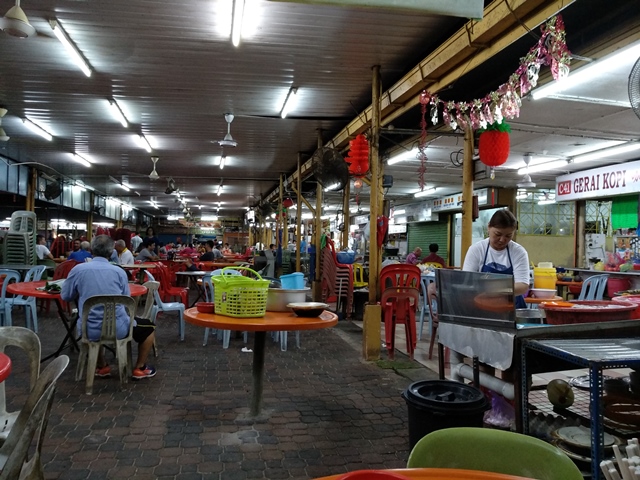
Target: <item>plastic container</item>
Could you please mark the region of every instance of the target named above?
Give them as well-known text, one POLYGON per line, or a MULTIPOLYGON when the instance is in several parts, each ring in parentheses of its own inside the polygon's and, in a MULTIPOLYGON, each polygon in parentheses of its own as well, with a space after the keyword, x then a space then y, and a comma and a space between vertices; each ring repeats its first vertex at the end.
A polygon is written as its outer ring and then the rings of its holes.
POLYGON ((266 311, 289 312, 291 309, 287 307, 287 304, 292 303, 297 303, 306 302, 306 295, 310 292, 310 288, 307 288, 296 290, 276 288, 269 288, 267 295, 267 300, 266 311))
POLYGON ((446 380, 427 380, 413 383, 402 394, 407 404, 408 412, 410 450, 424 436, 436 430, 454 427, 482 427, 484 414, 490 407, 490 403, 481 391, 473 386, 458 382, 446 380))
POLYGON ((279 279, 282 285, 282 288, 288 290, 301 290, 305 288, 304 281, 304 277, 303 273, 297 272, 285 275, 281 275, 279 279))
POLYGON ((556 289, 557 274, 555 268, 546 268, 534 267, 534 288, 545 289, 556 289))
POLYGON ((607 297, 613 298, 616 292, 624 291, 630 289, 630 280, 625 278, 619 278, 609 277, 607 281, 607 297))
POLYGON ((624 296, 616 296, 612 298, 613 302, 625 304, 629 303, 635 305, 636 309, 631 312, 631 319, 640 319, 640 295, 626 295, 624 296))
POLYGON ((543 302, 539 307, 544 309, 547 323, 553 325, 602 322, 610 321, 625 320, 631 319, 632 313, 637 307, 632 304, 619 303, 612 301, 572 301, 575 307, 565 307, 546 305, 543 302), (588 306, 588 308, 580 308, 580 305, 588 306))
POLYGON ((353 264, 355 260, 355 252, 340 251, 336 253, 336 258, 338 263, 345 264, 353 264))

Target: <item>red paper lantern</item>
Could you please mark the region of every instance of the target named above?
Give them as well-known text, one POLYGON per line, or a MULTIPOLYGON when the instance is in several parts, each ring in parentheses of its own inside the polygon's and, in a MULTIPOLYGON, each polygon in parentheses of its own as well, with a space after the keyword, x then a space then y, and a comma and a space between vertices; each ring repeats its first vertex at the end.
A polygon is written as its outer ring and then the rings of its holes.
POLYGON ((480 134, 479 141, 479 156, 481 161, 486 165, 490 167, 495 167, 504 164, 508 158, 510 147, 510 140, 509 133, 503 131, 491 130, 487 130, 480 134))
POLYGON ((350 149, 347 157, 345 160, 349 165, 349 173, 356 177, 364 177, 369 169, 369 148, 368 143, 364 135, 360 134, 355 137, 355 139, 350 141, 350 149))

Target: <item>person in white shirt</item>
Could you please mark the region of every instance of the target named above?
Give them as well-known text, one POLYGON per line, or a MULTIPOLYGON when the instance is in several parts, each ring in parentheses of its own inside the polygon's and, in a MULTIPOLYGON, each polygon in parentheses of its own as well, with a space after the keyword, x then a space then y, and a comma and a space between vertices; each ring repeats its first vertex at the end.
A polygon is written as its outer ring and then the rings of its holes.
POLYGON ((118 261, 117 259, 119 265, 130 265, 134 264, 134 259, 133 255, 130 250, 127 249, 125 241, 120 239, 115 242, 114 248, 117 253, 118 261))
POLYGON ((36 240, 36 254, 39 260, 43 260, 46 258, 53 260, 55 259, 46 245, 46 240, 44 235, 37 235, 36 240))
POLYGON ((131 239, 131 244, 133 252, 138 251, 138 247, 142 244, 143 240, 136 231, 135 234, 131 239))
POLYGON ((488 225, 489 238, 474 244, 468 249, 462 270, 467 271, 508 274, 514 276, 514 292, 516 296, 516 308, 526 308, 523 295, 529 290, 529 257, 525 248, 513 241, 512 238, 517 226, 517 219, 510 211, 503 209, 497 211, 492 217, 488 225))

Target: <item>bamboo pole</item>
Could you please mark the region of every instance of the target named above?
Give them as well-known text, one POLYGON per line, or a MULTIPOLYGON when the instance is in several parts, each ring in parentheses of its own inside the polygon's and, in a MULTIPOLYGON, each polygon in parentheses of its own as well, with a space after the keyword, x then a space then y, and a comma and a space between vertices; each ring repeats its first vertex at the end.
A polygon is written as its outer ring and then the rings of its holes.
MULTIPOLYGON (((87 240, 91 243, 92 237, 93 224, 94 214, 92 207, 87 214, 87 224, 86 228, 87 234, 87 240)), ((93 191, 89 191, 89 198, 90 196, 89 203, 90 205, 94 205, 95 194, 93 191)))
POLYGON ((343 228, 341 240, 341 246, 343 250, 348 247, 349 234, 350 212, 349 208, 350 196, 350 187, 351 183, 349 179, 343 191, 343 228))
POLYGON ((473 131, 469 125, 465 130, 464 143, 463 175, 462 196, 462 223, 461 246, 461 266, 464 265, 464 261, 467 251, 472 243, 473 187, 473 172, 474 174, 473 160, 474 144, 473 131))
POLYGON ((379 143, 380 121, 380 94, 381 90, 380 71, 380 66, 374 66, 372 77, 372 112, 370 146, 371 184, 370 211, 369 274, 369 303, 365 306, 363 326, 363 355, 366 360, 377 360, 380 355, 381 333, 381 321, 382 311, 381 307, 377 302, 380 265, 380 256, 377 244, 377 219, 380 203, 379 177, 380 173, 379 143))
POLYGON ((296 215, 296 272, 301 272, 301 221, 302 211, 300 199, 302 197, 300 193, 301 191, 301 153, 298 153, 297 168, 297 179, 296 192, 297 196, 296 215))
MULTIPOLYGON (((288 226, 287 217, 284 213, 283 196, 284 185, 283 180, 284 176, 280 174, 279 208, 276 218, 279 225, 280 229, 276 229, 276 251, 282 252, 286 247, 288 234, 287 230, 288 226)), ((281 277, 283 268, 282 262, 278 265, 276 261, 277 268, 276 269, 277 273, 276 277, 281 277)), ((281 253, 281 259, 285 256, 281 253)))
MULTIPOLYGON (((313 286, 313 301, 321 301, 321 243, 322 223, 321 214, 322 210, 323 190, 322 186, 318 181, 316 189, 316 208, 314 213, 315 255, 315 280, 313 286)), ((318 128, 318 136, 317 143, 319 148, 323 148, 322 130, 318 128)))

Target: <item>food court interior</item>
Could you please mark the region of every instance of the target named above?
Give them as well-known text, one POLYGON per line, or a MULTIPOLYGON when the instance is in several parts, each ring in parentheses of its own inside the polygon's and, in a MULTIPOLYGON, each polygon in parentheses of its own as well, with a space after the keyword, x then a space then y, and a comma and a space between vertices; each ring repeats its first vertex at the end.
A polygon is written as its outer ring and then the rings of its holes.
MULTIPOLYGON (((232 333, 229 343, 190 321, 188 311, 200 298, 201 289, 192 277, 176 286, 189 285, 184 342, 176 334, 179 315, 166 311, 157 318, 157 377, 119 387, 116 379, 95 381, 93 395, 84 395, 84 381, 74 381, 77 351, 64 349, 72 364, 60 378, 41 446, 44 478, 321 478, 363 469, 403 469, 413 446, 407 433, 413 423, 410 401, 400 396, 412 382, 436 380, 442 368, 449 378, 474 382, 473 356, 482 364, 483 390, 507 389, 507 428, 550 439, 587 475, 605 479, 598 463, 613 456, 607 435, 624 444, 638 431, 638 348, 610 365, 605 357, 585 362, 568 345, 561 360, 588 370, 565 368, 559 377, 540 357, 557 355, 560 340, 638 337, 637 322, 611 321, 609 328, 567 321, 551 334, 517 329, 514 309, 481 321, 493 340, 510 346, 507 365, 450 340, 461 328, 479 337, 478 325, 458 324, 462 313, 441 311, 440 328, 426 286, 418 290, 409 321, 382 321, 380 269, 403 260, 419 246, 426 256, 435 242, 447 273, 458 274, 468 247, 487 236, 487 222, 498 209, 509 208, 519 220, 514 240, 526 248, 532 265, 532 282, 553 267, 553 300, 579 299, 583 284, 606 270, 609 285, 596 301, 616 302, 617 293, 640 289, 640 244, 637 240, 640 155, 640 11, 637 1, 560 0, 411 1, 213 0, 206 2, 90 2, 30 0, 1 6, 0 73, 0 229, 8 236, 15 211, 36 212, 36 233, 68 242, 58 253, 66 257, 74 238, 141 233, 152 227, 161 244, 176 246, 213 239, 230 247, 229 260, 260 266, 267 277, 304 273, 307 300, 324 301, 340 319, 333 328, 296 332, 267 339, 262 413, 249 409, 255 345, 232 333), (567 409, 536 397, 558 377, 570 384, 576 405, 567 409), (595 438, 577 446, 550 433, 569 427, 581 427, 595 438), (616 399, 593 379, 627 381, 626 397, 616 399), (384 339, 394 327, 395 349, 384 339), (624 411, 622 423, 605 413, 624 411), (534 372, 532 386, 521 378, 534 372)), ((45 298, 37 303, 42 358, 67 342, 61 320, 67 313, 45 298)), ((29 364, 21 353, 9 351, 13 369, 2 385, 9 405, 17 409, 28 393, 29 364)), ((28 326, 28 314, 13 305, 13 325, 28 326)), ((423 265, 421 278, 441 275, 423 265)), ((532 318, 553 308, 530 308, 532 318)))

